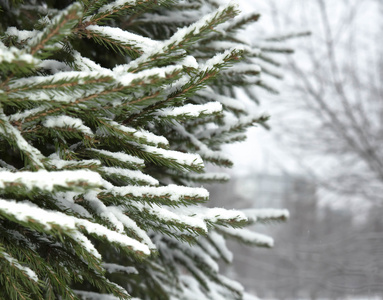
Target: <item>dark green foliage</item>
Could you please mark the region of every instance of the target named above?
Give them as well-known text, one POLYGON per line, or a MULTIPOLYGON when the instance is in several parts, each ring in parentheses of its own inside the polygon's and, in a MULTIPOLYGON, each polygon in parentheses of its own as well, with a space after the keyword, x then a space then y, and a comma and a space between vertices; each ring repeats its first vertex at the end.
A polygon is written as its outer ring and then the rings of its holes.
MULTIPOLYGON (((262 78, 257 62, 276 65, 273 53, 288 52, 288 49, 264 46, 264 55, 241 40, 238 32, 260 18, 257 14, 235 19, 239 9, 232 5, 219 7, 215 1, 96 1, 26 1, 1 1, 0 36, 0 256, 0 299, 100 299, 110 294, 119 299, 128 299, 132 296, 146 299, 243 299, 242 287, 219 273, 217 260, 229 261, 223 236, 230 236, 252 245, 269 246, 269 240, 249 235, 247 240, 241 228, 251 223, 251 218, 240 211, 204 207, 209 195, 205 188, 196 188, 200 183, 228 181, 227 175, 206 173, 204 163, 209 162, 224 167, 231 167, 233 162, 221 152, 221 145, 245 140, 246 128, 258 124, 265 126, 269 116, 249 114, 236 98, 235 88, 241 88, 254 99, 253 86, 276 91, 262 78)), ((271 68, 264 73, 280 79, 280 75, 271 68)))

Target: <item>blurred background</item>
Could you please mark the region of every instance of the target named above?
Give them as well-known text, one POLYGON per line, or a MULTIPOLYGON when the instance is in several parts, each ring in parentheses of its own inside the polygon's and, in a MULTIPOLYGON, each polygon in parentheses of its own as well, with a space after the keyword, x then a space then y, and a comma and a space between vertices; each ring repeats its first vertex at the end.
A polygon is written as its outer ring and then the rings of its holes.
POLYGON ((383 299, 383 59, 383 0, 245 0, 239 1, 243 12, 255 11, 263 14, 256 28, 250 29, 243 35, 250 44, 257 45, 257 41, 251 38, 261 34, 266 37, 289 36, 283 44, 294 49, 295 53, 291 55, 280 54, 279 58, 282 68, 274 70, 283 76, 283 81, 275 83, 280 95, 259 92, 260 106, 248 101, 249 107, 255 111, 267 111, 271 116, 270 131, 260 128, 254 128, 248 132, 248 142, 226 147, 236 165, 231 171, 232 180, 227 184, 210 186, 212 204, 236 208, 287 208, 291 212, 288 223, 257 225, 256 229, 273 237, 275 241, 274 249, 265 249, 231 245, 235 254, 234 264, 225 270, 235 276, 251 292, 262 298, 279 299, 383 299))

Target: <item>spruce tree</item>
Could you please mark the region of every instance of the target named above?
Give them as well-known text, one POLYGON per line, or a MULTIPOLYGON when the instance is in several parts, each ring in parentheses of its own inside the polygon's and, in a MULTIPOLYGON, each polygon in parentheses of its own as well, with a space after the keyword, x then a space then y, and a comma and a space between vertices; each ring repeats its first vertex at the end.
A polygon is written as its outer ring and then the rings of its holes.
POLYGON ((230 263, 232 256, 225 243, 226 238, 235 238, 248 244, 266 247, 272 246, 272 239, 243 228, 257 221, 279 220, 287 217, 287 211, 267 210, 231 210, 203 206, 210 196, 203 183, 228 181, 228 175, 206 172, 206 163, 229 167, 233 164, 221 150, 222 145, 245 140, 245 129, 256 124, 266 126, 267 115, 249 115, 248 110, 236 97, 236 89, 240 88, 257 102, 256 87, 275 92, 260 76, 261 67, 270 77, 280 77, 273 69, 279 65, 272 53, 286 50, 258 38, 259 48, 250 47, 239 35, 240 30, 258 20, 258 14, 236 17, 238 10, 234 4, 219 5, 218 1, 92 0, 69 1, 39 0, 11 1, 1 0, 0 33, 0 231, 0 299, 149 299, 242 299, 244 292, 241 285, 220 274, 217 262, 222 259, 230 263))

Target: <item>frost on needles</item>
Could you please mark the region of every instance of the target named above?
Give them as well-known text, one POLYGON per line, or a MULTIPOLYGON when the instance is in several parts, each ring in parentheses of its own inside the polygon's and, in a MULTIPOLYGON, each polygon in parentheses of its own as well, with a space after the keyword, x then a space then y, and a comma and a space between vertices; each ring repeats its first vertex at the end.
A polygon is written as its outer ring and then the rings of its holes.
POLYGON ((288 218, 288 212, 275 210, 261 211, 255 209, 244 211, 203 206, 210 194, 201 184, 211 182, 226 182, 229 178, 225 173, 207 173, 205 167, 207 163, 229 168, 233 163, 221 150, 222 145, 244 140, 246 128, 258 124, 265 126, 268 118, 265 114, 249 115, 245 105, 235 95, 240 88, 256 102, 259 88, 272 91, 276 72, 261 74, 263 69, 277 69, 276 46, 267 48, 267 39, 256 39, 265 50, 252 47, 241 34, 241 30, 257 21, 258 15, 239 16, 235 4, 223 4, 218 1, 150 1, 118 0, 47 1, 1 1, 0 32, 0 269, 0 299, 146 299, 242 299, 245 294, 241 285, 220 274, 218 260, 230 262, 233 256, 226 246, 226 238, 233 238, 252 245, 271 247, 273 240, 243 227, 258 221, 281 220, 288 218))

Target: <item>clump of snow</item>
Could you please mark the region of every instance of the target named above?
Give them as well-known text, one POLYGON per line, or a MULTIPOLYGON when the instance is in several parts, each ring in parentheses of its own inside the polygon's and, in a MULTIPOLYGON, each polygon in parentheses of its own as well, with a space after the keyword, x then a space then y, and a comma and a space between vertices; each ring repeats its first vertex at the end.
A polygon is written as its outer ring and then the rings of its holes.
POLYGON ((202 200, 207 200, 209 196, 209 192, 203 188, 196 188, 181 186, 170 184, 170 185, 158 187, 144 186, 133 186, 115 187, 107 191, 107 192, 112 194, 116 196, 126 196, 131 195, 135 197, 165 197, 172 201, 179 201, 185 198, 196 198, 202 200))
POLYGON ((12 121, 23 121, 27 118, 33 115, 43 111, 47 109, 47 107, 43 105, 40 106, 29 110, 26 110, 22 112, 16 113, 12 115, 9 116, 9 120, 12 121))
POLYGON ((148 131, 141 129, 137 129, 130 127, 121 125, 118 123, 110 120, 109 124, 118 130, 122 131, 131 135, 139 139, 143 140, 147 143, 157 146, 161 145, 168 146, 169 144, 168 140, 164 137, 162 136, 158 136, 148 131))
POLYGON ((104 5, 100 8, 98 12, 101 13, 106 13, 110 12, 114 10, 120 10, 120 8, 126 5, 132 5, 136 4, 136 0, 117 0, 105 5, 104 5))
POLYGON ((42 125, 48 128, 61 127, 72 127, 77 129, 87 135, 92 136, 93 136, 93 133, 90 128, 84 125, 81 119, 77 118, 70 117, 68 116, 63 115, 59 116, 49 116, 43 121, 42 125))
POLYGON ((145 52, 158 46, 159 42, 152 39, 141 36, 121 29, 116 27, 103 26, 93 25, 89 25, 86 29, 110 38, 123 44, 128 45, 132 47, 140 49, 145 52))
POLYGON ((82 71, 96 71, 100 72, 104 74, 108 74, 113 75, 113 72, 112 72, 108 69, 102 67, 98 64, 88 58, 81 56, 81 55, 78 51, 74 50, 73 55, 74 61, 77 67, 82 71))
POLYGON ((112 167, 103 167, 99 169, 107 174, 111 174, 124 176, 137 181, 141 181, 146 183, 147 184, 156 186, 160 184, 159 183, 158 180, 148 175, 141 172, 142 171, 124 169, 120 168, 112 167))
POLYGON ((101 154, 123 162, 131 163, 142 167, 144 166, 144 160, 135 156, 130 155, 122 152, 113 152, 101 149, 89 149, 89 150, 100 153, 101 154))
POLYGON ((12 89, 17 89, 26 87, 28 88, 36 86, 37 87, 42 84, 52 85, 64 81, 71 81, 75 82, 76 80, 80 85, 84 80, 89 79, 96 80, 107 76, 111 77, 114 76, 112 71, 101 72, 100 69, 96 71, 71 71, 59 72, 53 75, 45 76, 35 76, 23 78, 11 81, 9 88, 12 89))
POLYGON ((78 231, 73 231, 75 232, 70 232, 70 234, 69 235, 84 248, 86 249, 86 251, 90 253, 94 256, 99 259, 101 259, 101 255, 96 249, 89 239, 82 233, 78 231))
POLYGON ((40 61, 31 55, 23 52, 15 47, 11 47, 7 48, 0 42, 3 47, 0 46, 0 63, 6 62, 7 63, 11 63, 15 61, 22 61, 28 64, 36 64, 40 61))
POLYGON ((219 208, 210 208, 199 206, 190 206, 188 207, 182 207, 182 209, 176 208, 170 208, 168 209, 180 215, 196 216, 194 218, 199 218, 205 221, 208 221, 214 223, 220 220, 228 220, 243 221, 247 221, 247 218, 243 212, 238 210, 219 208))
POLYGON ((158 112, 157 111, 157 115, 165 117, 172 116, 176 116, 185 115, 193 117, 197 117, 201 115, 202 114, 211 114, 218 113, 222 112, 222 105, 218 102, 210 102, 205 104, 199 105, 187 104, 181 107, 167 108, 164 109, 158 112))
MULTIPOLYGON (((151 83, 154 77, 161 78, 166 78, 168 75, 182 70, 182 65, 170 65, 163 67, 158 67, 152 68, 136 73, 129 73, 128 69, 132 66, 131 65, 120 65, 114 68, 113 71, 115 74, 117 81, 124 86, 130 86, 134 80, 146 83, 151 83)), ((134 63, 137 59, 133 61, 134 63)))
POLYGON ((254 232, 247 229, 232 228, 220 226, 218 226, 219 230, 223 232, 225 234, 227 234, 231 236, 236 237, 245 242, 251 244, 255 244, 255 245, 268 247, 270 248, 274 246, 274 240, 270 237, 266 235, 254 232))
POLYGON ((197 60, 195 59, 196 58, 190 55, 187 55, 185 58, 180 61, 180 64, 186 67, 191 67, 197 69, 198 69, 199 66, 197 60))
POLYGON ((193 216, 184 215, 174 211, 171 211, 169 207, 162 206, 155 204, 149 203, 151 204, 145 203, 135 202, 130 204, 135 207, 140 211, 144 211, 157 218, 161 220, 165 223, 169 222, 173 222, 183 224, 188 226, 188 227, 196 229, 197 228, 205 232, 209 232, 206 223, 200 218, 193 216))
POLYGON ((28 30, 20 30, 15 27, 11 26, 12 27, 8 27, 5 33, 8 35, 11 35, 16 37, 18 42, 20 42, 26 40, 35 36, 39 31, 35 30, 30 31, 28 30))
POLYGON ((29 268, 25 266, 23 266, 14 258, 7 253, 5 252, 0 252, 0 257, 2 256, 4 259, 8 261, 8 263, 12 265, 18 269, 23 273, 28 276, 31 280, 37 283, 38 281, 38 277, 36 273, 32 270, 29 268))
POLYGON ((65 72, 71 71, 70 67, 66 64, 62 62, 56 60, 50 59, 45 59, 38 64, 38 67, 50 70, 53 74, 55 74, 59 72, 62 72, 67 71, 65 72))
POLYGON ((111 263, 103 263, 102 265, 106 270, 106 271, 110 273, 121 272, 128 274, 138 274, 138 272, 136 268, 135 267, 127 266, 122 266, 117 264, 111 263))
POLYGON ((200 155, 196 154, 179 152, 179 151, 168 150, 146 145, 143 145, 143 147, 144 151, 158 155, 164 158, 166 158, 175 161, 180 164, 182 165, 195 166, 201 166, 201 168, 204 164, 202 159, 200 155))
POLYGON ((75 202, 74 198, 81 194, 82 193, 76 192, 69 191, 65 192, 60 192, 56 193, 53 197, 56 201, 57 205, 64 210, 70 209, 69 210, 84 218, 91 219, 93 218, 91 214, 82 206, 76 203, 75 202))
POLYGON ((76 161, 72 160, 62 160, 57 153, 54 153, 49 156, 49 163, 57 169, 62 169, 66 167, 80 167, 86 165, 101 165, 101 161, 93 159, 87 160, 76 161))
POLYGON ((36 188, 46 191, 53 191, 56 186, 67 187, 73 188, 73 184, 79 184, 91 186, 101 186, 102 182, 102 178, 98 173, 87 170, 62 171, 54 172, 49 172, 45 170, 40 170, 36 172, 31 172, 27 171, 23 172, 0 171, 0 188, 5 188, 8 186, 13 186, 16 184, 21 184, 25 188, 29 190, 36 188))
POLYGON ((285 209, 242 209, 241 211, 248 217, 249 221, 255 222, 259 219, 263 220, 272 219, 288 219, 289 217, 289 211, 285 209))

